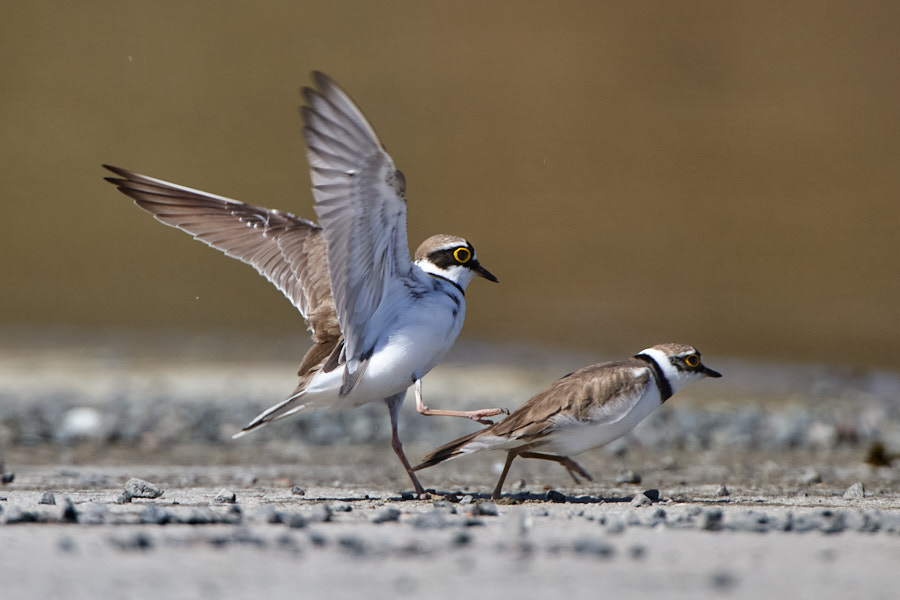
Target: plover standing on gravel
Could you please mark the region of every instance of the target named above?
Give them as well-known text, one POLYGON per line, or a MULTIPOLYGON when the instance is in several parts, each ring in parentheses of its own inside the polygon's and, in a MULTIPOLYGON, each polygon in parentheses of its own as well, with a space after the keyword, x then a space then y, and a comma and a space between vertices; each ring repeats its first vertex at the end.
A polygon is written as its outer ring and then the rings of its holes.
POLYGON ((460 332, 465 316, 465 288, 476 275, 497 282, 497 278, 480 265, 472 245, 461 237, 437 234, 423 242, 410 261, 406 235, 407 206, 404 175, 398 171, 367 120, 346 93, 325 74, 313 73, 317 88, 304 88, 303 117, 318 225, 282 211, 253 206, 107 165, 118 177, 106 179, 158 220, 186 232, 210 246, 252 266, 285 294, 307 320, 315 343, 301 362, 298 387, 287 399, 258 415, 236 437, 280 418, 317 407, 352 407, 383 399, 389 407, 392 430, 392 446, 418 493, 424 490, 406 459, 397 431, 397 414, 409 387, 414 384, 418 411, 427 415, 461 416, 490 424, 485 418, 509 411, 494 408, 474 411, 435 410, 424 406, 421 380, 445 355, 460 332))
POLYGON ((449 443, 431 452, 413 470, 419 470, 459 456, 482 450, 508 450, 506 462, 493 494, 494 499, 498 499, 512 462, 517 456, 554 461, 563 465, 578 484, 578 474, 592 481, 591 476, 569 457, 610 442, 627 433, 674 394, 690 384, 708 377, 722 377, 719 373, 703 365, 699 351, 690 346, 681 344, 660 344, 644 350, 630 359, 601 363, 580 369, 560 379, 499 422, 449 443))

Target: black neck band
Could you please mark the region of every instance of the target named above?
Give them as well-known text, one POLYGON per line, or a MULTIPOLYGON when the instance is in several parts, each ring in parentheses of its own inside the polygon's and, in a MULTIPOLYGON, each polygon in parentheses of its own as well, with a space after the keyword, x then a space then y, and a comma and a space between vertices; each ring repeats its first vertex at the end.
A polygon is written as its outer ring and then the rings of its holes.
POLYGON ((463 288, 459 284, 452 280, 448 278, 441 275, 425 271, 428 275, 433 277, 447 282, 451 284, 456 288, 457 288, 462 295, 465 296, 465 292, 463 288))
POLYGON ((661 396, 661 402, 664 402, 672 396, 672 390, 668 380, 659 365, 654 358, 647 354, 639 354, 634 357, 648 363, 661 396))

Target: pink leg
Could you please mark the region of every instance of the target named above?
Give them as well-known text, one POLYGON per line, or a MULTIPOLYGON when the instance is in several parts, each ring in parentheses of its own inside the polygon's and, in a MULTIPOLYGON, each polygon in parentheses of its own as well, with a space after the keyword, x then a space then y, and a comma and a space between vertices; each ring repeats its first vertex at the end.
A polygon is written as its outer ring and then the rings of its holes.
POLYGON ((485 418, 502 414, 509 414, 508 409, 495 408, 470 411, 460 411, 432 409, 424 405, 422 394, 422 386, 421 379, 415 379, 415 385, 416 405, 418 413, 428 416, 450 416, 468 418, 485 425, 491 425, 493 422, 485 418))
POLYGON ((408 460, 405 455, 398 433, 398 414, 406 391, 385 399, 389 409, 392 429, 392 447, 410 478, 417 494, 424 494, 425 490, 414 473, 408 460))
POLYGON ((548 460, 558 463, 565 467, 576 483, 581 483, 576 474, 585 477, 588 481, 593 481, 591 475, 569 457, 541 453, 529 452, 522 452, 518 454, 524 458, 530 458, 548 460))

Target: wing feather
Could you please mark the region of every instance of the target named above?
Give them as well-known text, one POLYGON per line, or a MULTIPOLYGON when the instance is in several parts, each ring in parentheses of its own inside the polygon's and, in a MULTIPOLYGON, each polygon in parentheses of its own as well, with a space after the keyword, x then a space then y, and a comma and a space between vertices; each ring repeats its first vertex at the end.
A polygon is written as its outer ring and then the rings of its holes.
POLYGON ((326 244, 330 277, 337 315, 344 335, 348 378, 342 392, 347 393, 361 373, 356 373, 370 352, 380 331, 372 319, 386 295, 386 289, 400 278, 410 276, 412 267, 406 237, 406 212, 405 183, 371 126, 353 101, 325 74, 313 73, 317 89, 304 88, 303 94, 306 104, 302 109, 316 211, 326 244))
POLYGON ((338 338, 340 334, 328 279, 325 242, 319 225, 285 212, 251 205, 135 173, 125 169, 104 165, 117 176, 106 179, 161 222, 184 231, 200 241, 250 265, 279 289, 304 316, 317 342, 338 338))

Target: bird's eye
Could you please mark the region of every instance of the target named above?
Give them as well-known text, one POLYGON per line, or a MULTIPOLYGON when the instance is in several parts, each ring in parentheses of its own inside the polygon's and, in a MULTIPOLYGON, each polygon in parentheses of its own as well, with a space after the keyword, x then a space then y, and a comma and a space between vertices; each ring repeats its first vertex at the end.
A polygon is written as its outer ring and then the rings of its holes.
POLYGON ((460 264, 464 264, 468 262, 472 257, 472 252, 468 248, 464 247, 459 247, 453 253, 454 257, 460 264))
POLYGON ((685 362, 689 367, 694 368, 698 367, 701 361, 697 354, 691 354, 685 358, 685 362))

